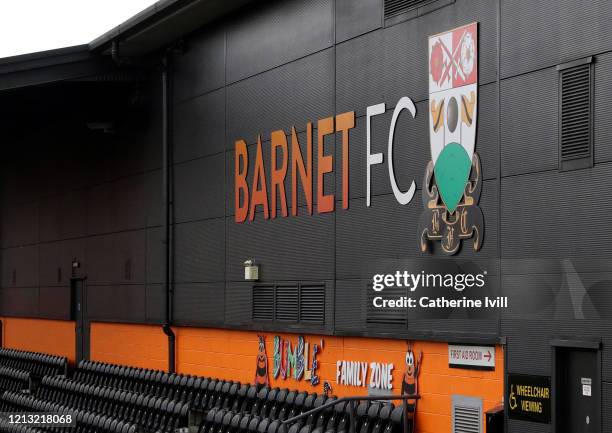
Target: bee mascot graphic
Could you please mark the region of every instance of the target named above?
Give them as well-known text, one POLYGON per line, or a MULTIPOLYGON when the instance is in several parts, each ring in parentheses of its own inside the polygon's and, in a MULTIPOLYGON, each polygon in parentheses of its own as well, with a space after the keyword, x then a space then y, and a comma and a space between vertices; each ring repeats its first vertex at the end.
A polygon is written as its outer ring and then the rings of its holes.
MULTIPOLYGON (((401 387, 401 395, 414 395, 418 394, 418 379, 423 355, 422 350, 419 354, 418 361, 415 356, 411 342, 407 342, 407 351, 405 357, 405 371, 401 387)), ((404 401, 405 414, 404 415, 405 431, 412 433, 415 431, 417 400, 415 399, 408 399, 404 401)))
POLYGON ((429 37, 429 131, 431 158, 425 172, 422 190, 422 200, 424 209, 419 222, 418 240, 423 253, 436 247, 438 243, 442 253, 449 255, 457 253, 463 241, 470 239, 475 252, 481 249, 484 234, 483 213, 478 204, 482 186, 482 175, 479 155, 475 153, 477 113, 478 75, 478 54, 477 49, 478 27, 476 22, 465 26, 429 37))
POLYGON ((256 370, 254 382, 254 385, 258 387, 258 388, 269 385, 268 363, 268 359, 266 353, 265 342, 265 338, 262 334, 258 336, 259 340, 258 351, 256 359, 256 370))

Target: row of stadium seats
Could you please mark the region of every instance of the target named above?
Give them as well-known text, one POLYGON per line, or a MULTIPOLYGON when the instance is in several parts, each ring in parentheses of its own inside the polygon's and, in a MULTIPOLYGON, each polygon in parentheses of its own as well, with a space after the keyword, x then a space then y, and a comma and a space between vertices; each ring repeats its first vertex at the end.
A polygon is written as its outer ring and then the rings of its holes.
MULTIPOLYGON (((350 419, 350 406, 344 401, 334 406, 312 414, 299 420, 288 427, 281 423, 281 420, 264 417, 247 412, 240 413, 229 410, 215 408, 209 411, 206 417, 199 426, 198 433, 345 433, 349 431, 350 419)), ((403 431, 403 406, 396 407, 391 403, 382 404, 378 402, 360 401, 355 412, 356 433, 399 433, 403 431)))
POLYGON ((27 389, 29 386, 30 373, 26 371, 19 370, 8 367, 0 367, 0 391, 8 390, 17 391, 23 389, 27 389))
POLYGON ((77 381, 100 386, 106 386, 129 391, 188 402, 192 406, 198 398, 208 388, 208 380, 200 377, 177 374, 154 370, 110 364, 92 361, 81 361, 76 370, 73 377, 77 381))
POLYGON ((28 372, 36 376, 57 375, 67 375, 68 362, 66 357, 51 355, 40 353, 23 351, 12 349, 0 348, 0 366, 7 367, 28 372))
MULTIPOLYGON (((343 402, 303 418, 288 427, 281 422, 333 401, 335 397, 285 389, 253 386, 232 381, 227 381, 89 361, 79 363, 72 380, 56 375, 56 370, 41 380, 36 391, 35 400, 41 404, 50 404, 97 415, 118 423, 134 425, 142 431, 157 432, 169 432, 188 425, 190 409, 201 413, 202 422, 197 425, 198 433, 344 433, 350 429, 349 404, 343 402)), ((356 433, 402 433, 403 407, 361 400, 355 409, 356 433)), ((0 389, 16 390, 27 388, 27 373, 0 367, 0 389)), ((26 359, 47 360, 46 355, 0 349, 6 355, 1 359, 20 360, 26 359)))
MULTIPOLYGON (((39 412, 69 415, 75 416, 77 426, 73 428, 67 427, 60 429, 66 431, 77 433, 136 433, 139 431, 136 425, 131 423, 118 420, 111 416, 106 416, 92 412, 75 410, 56 403, 43 401, 31 395, 10 391, 5 391, 0 398, 0 412, 39 412)), ((16 433, 51 432, 60 430, 56 427, 38 427, 34 428, 23 425, 9 424, 5 419, 0 425, 0 431, 10 433, 16 433)))
POLYGON ((189 404, 160 397, 151 396, 123 390, 87 384, 60 377, 44 377, 36 393, 36 397, 41 400, 55 403, 75 409, 90 411, 108 416, 140 426, 145 430, 154 432, 159 431, 166 431, 171 432, 178 428, 188 426, 189 404))
MULTIPOLYGON (((256 425, 260 430, 267 430, 267 424, 276 426, 281 424, 273 421, 283 421, 320 406, 330 400, 325 395, 274 388, 253 386, 236 382, 166 373, 158 371, 87 361, 81 363, 75 376, 77 380, 95 384, 101 384, 135 392, 173 399, 188 403, 190 408, 208 413, 199 427, 200 433, 232 433, 241 425, 246 428, 256 425), (256 421, 262 421, 261 427, 256 421)), ((403 410, 401 406, 396 408, 391 404, 371 403, 363 401, 357 406, 356 413, 358 424, 357 433, 395 433, 401 431, 403 410)), ((348 404, 339 404, 334 408, 311 415, 297 424, 306 430, 310 428, 325 432, 339 432, 348 430, 348 404)), ((291 433, 308 433, 293 430, 291 433)))

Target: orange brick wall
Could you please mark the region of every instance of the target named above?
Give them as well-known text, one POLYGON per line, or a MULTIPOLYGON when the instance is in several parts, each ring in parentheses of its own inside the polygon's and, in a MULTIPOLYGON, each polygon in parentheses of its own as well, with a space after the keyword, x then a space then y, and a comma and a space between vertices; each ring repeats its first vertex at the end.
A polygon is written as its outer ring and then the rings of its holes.
POLYGON ((75 322, 71 321, 47 320, 19 318, 2 318, 3 345, 7 348, 12 348, 21 350, 39 352, 63 356, 66 356, 73 364, 76 358, 75 327, 75 322))
MULTIPOLYGON (((503 392, 503 352, 500 346, 496 348, 497 365, 495 371, 482 371, 448 368, 448 347, 446 343, 426 342, 413 342, 414 353, 424 352, 419 382, 420 400, 418 405, 417 428, 418 433, 442 433, 451 431, 451 403, 453 393, 482 398, 485 411, 501 403, 503 392)), ((251 383, 254 378, 258 339, 256 332, 195 328, 175 328, 177 339, 177 370, 182 373, 236 380, 251 383)), ((159 369, 167 368, 167 339, 159 326, 109 324, 93 323, 91 334, 91 357, 96 360, 159 369)), ((394 393, 399 393, 404 369, 406 342, 401 340, 343 337, 323 337, 325 347, 317 357, 319 361, 318 376, 332 385, 334 394, 339 396, 367 394, 367 388, 341 386, 336 383, 336 360, 391 362, 395 365, 393 375, 394 393)), ((273 339, 275 334, 290 339, 294 347, 298 335, 286 334, 263 333, 266 337, 266 348, 271 385, 296 389, 321 392, 322 385, 314 387, 305 381, 274 379, 272 375, 273 361, 273 339)), ((312 345, 320 341, 321 336, 305 335, 306 341, 312 345)))
POLYGON ((167 350, 168 346, 167 339, 160 326, 119 324, 111 323, 92 323, 90 333, 90 359, 98 361, 146 368, 163 370, 167 369, 167 350))

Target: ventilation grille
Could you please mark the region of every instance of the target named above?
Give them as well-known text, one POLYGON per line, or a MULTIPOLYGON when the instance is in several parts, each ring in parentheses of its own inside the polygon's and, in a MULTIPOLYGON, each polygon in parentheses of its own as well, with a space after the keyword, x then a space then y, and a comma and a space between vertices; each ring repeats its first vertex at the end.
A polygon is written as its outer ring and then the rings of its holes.
POLYGON ((324 323, 325 313, 325 286, 321 285, 315 286, 301 286, 300 295, 300 321, 304 323, 324 323))
POLYGON ((420 7, 436 1, 437 0, 385 0, 384 5, 384 10, 385 20, 401 14, 412 11, 420 7))
POLYGON ((306 285, 298 284, 296 285, 258 285, 253 287, 252 318, 256 321, 271 321, 313 324, 325 324, 325 284, 312 284, 306 285))
POLYGON ((287 321, 296 322, 298 319, 298 287, 286 287, 280 286, 276 288, 276 319, 280 321, 287 321))
POLYGON ((453 396, 453 408, 452 415, 453 433, 482 433, 482 402, 480 399, 461 396, 453 396))
POLYGON ((580 65, 560 70, 560 99, 559 122, 559 139, 560 147, 559 152, 560 170, 568 170, 588 167, 592 166, 593 157, 592 142, 592 68, 590 63, 580 65))
POLYGON ((385 289, 384 292, 377 292, 372 289, 372 284, 368 284, 367 293, 366 322, 369 324, 394 325, 401 325, 405 326, 407 322, 407 309, 403 308, 376 308, 374 305, 374 299, 377 297, 381 297, 384 299, 397 299, 403 296, 406 296, 406 287, 390 287, 385 289))
POLYGON ((255 286, 253 289, 253 320, 273 321, 274 317, 274 286, 255 286))

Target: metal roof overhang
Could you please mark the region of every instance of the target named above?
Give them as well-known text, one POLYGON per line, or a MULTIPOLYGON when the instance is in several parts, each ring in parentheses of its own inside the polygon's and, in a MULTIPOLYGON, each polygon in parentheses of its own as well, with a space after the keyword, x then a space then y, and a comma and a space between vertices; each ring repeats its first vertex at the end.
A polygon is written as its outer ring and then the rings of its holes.
POLYGON ((87 45, 77 46, 45 51, 0 59, 0 91, 11 90, 26 87, 63 81, 80 79, 105 73, 113 72, 114 66, 111 60, 91 53, 87 45))
POLYGON ((136 57, 145 57, 170 45, 184 36, 254 0, 161 0, 87 44, 27 54, 0 59, 0 92, 20 88, 65 81, 96 79, 111 80, 117 75, 119 81, 126 80, 126 69, 139 70, 135 64, 130 68, 119 68, 109 56, 114 41, 118 43, 121 56, 136 57))
POLYGON ((113 41, 117 42, 122 56, 143 56, 165 47, 184 36, 221 17, 253 1, 254 0, 161 0, 129 19, 125 22, 90 42, 89 47, 92 51, 97 51, 106 54, 110 53, 113 41))

